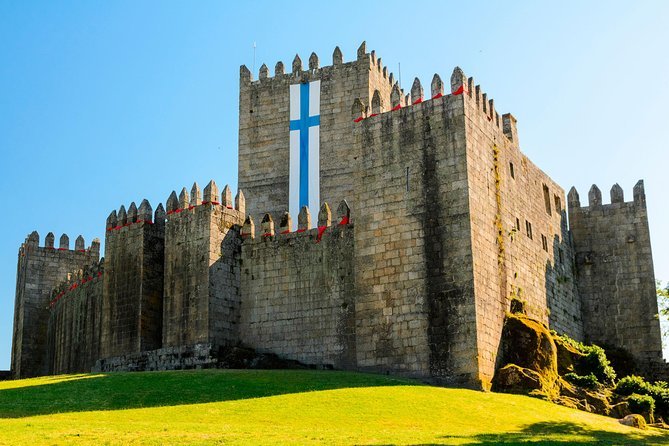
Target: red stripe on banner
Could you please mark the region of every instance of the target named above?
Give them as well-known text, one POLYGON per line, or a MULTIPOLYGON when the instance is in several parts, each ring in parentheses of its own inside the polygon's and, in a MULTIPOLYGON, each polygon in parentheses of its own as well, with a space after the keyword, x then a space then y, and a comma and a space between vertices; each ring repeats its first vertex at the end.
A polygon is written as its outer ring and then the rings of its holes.
POLYGON ((234 208, 231 206, 227 206, 226 204, 226 208, 229 209, 233 210, 234 208))
POLYGON ((290 230, 288 229, 283 231, 279 234, 286 234, 290 233, 290 230))
POLYGON ((414 105, 415 105, 423 102, 423 98, 420 98, 418 99, 411 104, 414 105))
POLYGON ((460 95, 466 92, 464 85, 464 84, 460 86, 456 91, 452 92, 452 95, 460 95))
POLYGON ((345 225, 349 224, 349 218, 348 216, 344 216, 339 223, 339 225, 345 225))
POLYGON ((112 229, 116 230, 119 230, 123 227, 121 226, 117 226, 112 229))
POLYGON ((327 226, 319 226, 318 229, 318 234, 317 238, 316 243, 320 242, 323 234, 327 228, 327 226))
POLYGON ((432 97, 432 99, 437 99, 442 97, 445 95, 442 93, 438 93, 438 94, 432 97))
POLYGON ((296 232, 299 233, 304 232, 307 230, 305 229, 298 229, 296 232))
POLYGON ((87 251, 85 250, 77 250, 77 252, 81 253, 85 253, 87 251))
POLYGON ((401 104, 399 104, 397 105, 390 110, 392 111, 396 111, 401 109, 401 107, 402 109, 401 104))
POLYGON ((215 201, 211 201, 211 204, 214 205, 220 205, 220 202, 215 201))
POLYGON ((101 271, 99 272, 98 273, 98 277, 101 277, 103 273, 101 271))
POLYGON ((168 211, 167 210, 166 215, 169 215, 175 212, 173 211, 168 211))
POLYGON ((265 233, 264 232, 263 237, 268 237, 274 235, 270 233, 265 233))
POLYGON ((363 120, 364 118, 365 120, 364 116, 361 116, 355 119, 354 120, 355 123, 357 123, 363 120))
POLYGON ((59 251, 65 251, 69 249, 66 248, 58 248, 59 251))
POLYGON ((179 208, 175 210, 174 213, 180 213, 184 210, 179 208))
POLYGON ((56 248, 52 246, 48 247, 46 248, 48 249, 50 249, 54 250, 56 248))
POLYGON ((203 201, 202 200, 201 205, 205 205, 211 203, 208 201, 203 201))
POLYGON ((370 115, 369 114, 369 118, 373 117, 378 116, 378 113, 374 113, 370 115))
POLYGON ((189 205, 188 210, 191 210, 195 208, 195 206, 190 206, 189 205))

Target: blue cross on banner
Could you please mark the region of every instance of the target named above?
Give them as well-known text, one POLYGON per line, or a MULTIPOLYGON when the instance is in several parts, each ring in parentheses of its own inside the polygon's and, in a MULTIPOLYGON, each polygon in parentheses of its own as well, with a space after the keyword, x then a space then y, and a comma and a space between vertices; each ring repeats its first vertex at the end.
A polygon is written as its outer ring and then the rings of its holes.
POLYGON ((305 83, 290 85, 290 159, 289 182, 289 210, 295 224, 302 206, 308 206, 312 214, 317 213, 320 207, 319 188, 320 173, 319 158, 320 118, 320 80, 305 83))

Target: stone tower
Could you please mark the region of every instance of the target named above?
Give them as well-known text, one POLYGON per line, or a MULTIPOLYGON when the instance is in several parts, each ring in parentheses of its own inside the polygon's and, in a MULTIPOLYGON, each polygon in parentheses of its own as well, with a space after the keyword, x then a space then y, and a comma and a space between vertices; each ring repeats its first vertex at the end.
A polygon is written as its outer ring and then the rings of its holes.
POLYGON ((657 360, 662 358, 661 332, 657 315, 658 309, 644 186, 643 180, 634 185, 632 201, 625 202, 622 188, 617 184, 612 187, 610 193, 610 204, 603 204, 601 190, 594 184, 588 194, 589 206, 581 207, 579 196, 574 187, 568 192, 569 220, 574 242, 578 290, 582 300, 585 337, 587 341, 601 345, 623 348, 639 359, 657 360))
POLYGON ((240 296, 239 291, 239 246, 241 242, 239 232, 245 216, 245 196, 240 190, 233 205, 231 189, 227 185, 220 195, 216 184, 213 180, 205 187, 203 196, 196 182, 192 187, 190 196, 184 187, 178 198, 174 191, 167 200, 165 240, 164 311, 162 340, 164 347, 170 347, 203 343, 217 346, 237 343, 240 296))
POLYGON ((105 270, 103 285, 100 352, 102 358, 160 348, 162 335, 163 279, 165 212, 160 204, 154 213, 148 201, 144 199, 138 209, 133 202, 126 211, 125 206, 121 206, 118 212, 112 211, 107 220, 105 243, 105 270))
MULTIPOLYGON (((395 80, 374 52, 368 53, 364 41, 359 49, 355 60, 344 63, 342 54, 337 46, 332 57, 332 65, 321 67, 318 56, 313 52, 306 67, 297 54, 292 64, 292 72, 287 73, 282 61, 276 64, 273 76, 269 76, 268 69, 264 64, 259 70, 259 80, 255 80, 249 70, 243 65, 240 70, 239 153, 239 188, 245 191, 249 205, 247 211, 259 223, 266 212, 278 217, 289 208, 289 181, 291 164, 289 148, 290 143, 289 124, 294 118, 290 109, 290 88, 316 81, 320 82, 319 120, 320 162, 316 170, 320 169, 320 202, 338 203, 342 198, 353 199, 353 187, 352 176, 360 164, 360 153, 356 152, 351 131, 351 116, 352 98, 360 98, 366 104, 371 103, 374 92, 378 91, 375 112, 379 113, 390 109, 389 98, 395 80)), ((358 109, 358 116, 367 113, 367 108, 358 109)), ((299 207, 290 210, 295 217, 299 212, 299 207)), ((311 209, 320 207, 320 203, 312 204, 311 209)), ((356 208, 355 203, 351 201, 352 208, 356 208)))
POLYGON ((99 260, 100 244, 96 238, 88 249, 81 236, 76 239, 74 250, 70 249, 69 238, 65 233, 61 236, 58 247, 54 246, 54 233, 49 233, 45 238, 44 246, 39 246, 39 234, 33 231, 19 249, 12 349, 11 369, 15 377, 22 378, 48 374, 47 331, 52 290, 71 271, 85 267, 99 260))

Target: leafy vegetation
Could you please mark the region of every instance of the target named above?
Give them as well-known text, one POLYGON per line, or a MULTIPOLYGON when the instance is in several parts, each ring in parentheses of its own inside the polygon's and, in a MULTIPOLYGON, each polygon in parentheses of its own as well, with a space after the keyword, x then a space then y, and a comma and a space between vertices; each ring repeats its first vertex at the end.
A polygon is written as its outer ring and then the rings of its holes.
POLYGON ((565 343, 573 347, 584 355, 575 365, 577 373, 582 376, 594 375, 599 383, 607 385, 612 385, 616 377, 616 373, 610 362, 606 356, 604 349, 596 345, 587 345, 573 339, 565 335, 559 335, 552 331, 553 336, 560 339, 565 343))
POLYGON ((427 386, 415 381, 377 375, 327 371, 210 370, 201 371, 125 373, 50 377, 17 381, 0 382, 0 444, 24 445, 61 444, 93 445, 138 444, 384 444, 594 444, 659 445, 669 442, 669 435, 654 429, 643 431, 621 425, 617 420, 571 409, 530 397, 427 386))
POLYGON ((617 394, 625 396, 634 394, 643 395, 647 395, 654 399, 656 413, 669 421, 669 389, 666 382, 660 381, 653 384, 649 383, 642 377, 632 375, 623 378, 616 384, 615 391, 617 394))
POLYGON ((564 375, 564 379, 573 384, 582 387, 590 389, 596 389, 599 384, 597 377, 592 373, 588 375, 584 376, 573 373, 568 373, 564 375))

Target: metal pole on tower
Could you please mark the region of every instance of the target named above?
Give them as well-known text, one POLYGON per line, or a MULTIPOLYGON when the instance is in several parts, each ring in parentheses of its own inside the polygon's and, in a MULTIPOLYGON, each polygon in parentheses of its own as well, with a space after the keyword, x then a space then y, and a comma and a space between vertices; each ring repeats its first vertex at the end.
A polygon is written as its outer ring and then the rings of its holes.
POLYGON ((253 45, 253 68, 252 72, 255 73, 255 69, 256 51, 256 43, 254 40, 253 45))
POLYGON ((402 87, 401 76, 401 63, 398 62, 398 75, 399 85, 400 91, 402 87))

